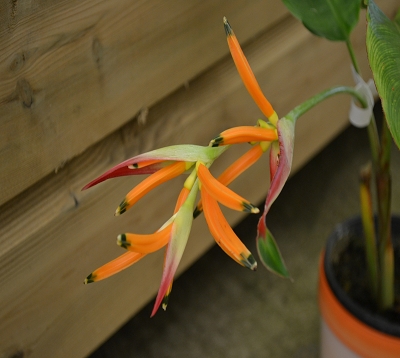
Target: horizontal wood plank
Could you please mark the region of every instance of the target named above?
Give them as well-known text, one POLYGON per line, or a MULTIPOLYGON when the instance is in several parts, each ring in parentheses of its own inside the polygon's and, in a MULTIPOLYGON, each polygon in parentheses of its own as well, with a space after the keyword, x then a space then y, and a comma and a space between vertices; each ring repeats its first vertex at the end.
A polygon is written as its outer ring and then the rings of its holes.
MULTIPOLYGON (((209 70, 139 116, 61 168, 58 173, 47 176, 0 208, 0 356, 10 356, 23 353, 32 357, 52 356, 57 357, 85 356, 155 295, 161 275, 162 252, 152 254, 131 268, 110 279, 87 286, 81 284, 85 276, 97 267, 124 252, 115 243, 116 236, 125 231, 151 232, 169 217, 183 180, 177 179, 152 192, 127 213, 117 218, 113 216, 115 208, 128 190, 138 182, 141 178, 121 178, 103 183, 83 193, 79 189, 91 179, 118 162, 136 154, 162 146, 180 143, 205 144, 221 130, 239 124, 254 124, 261 114, 244 89, 230 57, 226 57, 209 70)), ((337 84, 351 83, 348 57, 344 44, 332 43, 312 36, 295 20, 288 18, 247 45, 244 50, 263 89, 281 116, 304 99, 327 87, 337 84)), ((300 120, 296 129, 294 172, 328 141, 347 125, 348 98, 339 97, 331 99, 300 120)), ((268 171, 266 157, 233 183, 232 188, 255 203, 261 202, 268 189, 268 171)), ((195 221, 179 272, 186 268, 213 243, 202 217, 195 221)), ((239 146, 224 154, 224 160, 216 162, 212 169, 217 174, 245 149, 239 146)), ((363 57, 363 25, 355 35, 357 54, 363 57)), ((234 224, 243 216, 230 211, 226 213, 230 223, 234 224)), ((365 56, 362 63, 363 71, 368 71, 365 56)))
POLYGON ((130 120, 143 108, 149 107, 200 73, 228 52, 222 24, 222 16, 227 15, 236 26, 244 42, 285 15, 286 11, 280 1, 265 1, 259 0, 248 2, 243 0, 193 1, 176 0, 167 2, 161 0, 123 1, 44 1, 33 4, 29 2, 0 0, 0 130, 0 182, 2 186, 0 193, 0 205, 53 171, 57 171, 68 161, 130 120))

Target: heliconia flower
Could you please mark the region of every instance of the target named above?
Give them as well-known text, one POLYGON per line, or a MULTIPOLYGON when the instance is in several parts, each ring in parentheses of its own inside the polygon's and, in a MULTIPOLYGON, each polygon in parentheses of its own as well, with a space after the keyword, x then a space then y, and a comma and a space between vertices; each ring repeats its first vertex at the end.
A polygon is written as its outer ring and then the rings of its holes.
POLYGON ((283 117, 279 120, 275 111, 262 92, 245 56, 244 55, 229 23, 224 17, 224 26, 227 36, 228 45, 238 71, 248 91, 264 115, 269 119, 270 123, 276 127, 279 146, 276 142, 272 144, 270 154, 270 170, 271 182, 266 201, 263 213, 259 221, 257 239, 257 246, 260 257, 267 268, 285 277, 288 277, 288 273, 284 264, 273 236, 267 228, 265 220, 268 212, 271 206, 281 191, 289 176, 292 163, 294 140, 294 120, 283 117))
MULTIPOLYGON (((112 177, 142 173, 152 173, 127 194, 124 200, 117 210, 117 214, 121 214, 131 207, 148 192, 160 184, 185 172, 195 165, 193 170, 186 180, 177 201, 173 216, 155 233, 146 235, 129 233, 120 234, 117 238, 117 244, 129 251, 94 271, 86 278, 85 283, 95 282, 110 276, 133 264, 148 254, 166 247, 162 278, 152 313, 153 317, 161 304, 165 310, 171 292, 173 279, 183 254, 189 235, 193 219, 193 211, 200 184, 202 188, 202 196, 205 201, 205 209, 206 219, 212 234, 223 250, 238 263, 253 270, 257 267, 254 257, 235 234, 224 217, 218 205, 217 201, 230 208, 246 212, 258 213, 259 209, 224 185, 212 176, 208 168, 218 156, 226 150, 229 146, 206 147, 185 145, 164 148, 137 156, 121 163, 87 185, 85 189, 112 177)), ((268 147, 269 142, 259 142, 253 146, 249 152, 222 174, 222 180, 229 183, 262 155, 268 147)), ((260 139, 252 136, 251 140, 260 139)))
MULTIPOLYGON (((163 169, 176 163, 194 163, 199 159, 208 163, 214 160, 225 151, 227 147, 214 148, 191 145, 179 145, 164 148, 145 153, 129 159, 112 168, 85 186, 82 190, 87 189, 105 180, 116 177, 127 175, 147 174, 152 173, 149 178, 163 169)), ((84 284, 98 281, 108 277, 128 267, 138 261, 146 255, 146 243, 152 243, 147 247, 147 251, 152 251, 154 242, 161 246, 156 239, 162 237, 161 242, 166 244, 166 240, 164 235, 168 231, 166 230, 161 233, 159 232, 149 235, 122 234, 118 236, 117 242, 128 249, 129 243, 134 242, 136 246, 139 242, 142 246, 141 252, 130 251, 124 254, 94 271, 85 279, 84 284)), ((175 210, 176 213, 182 205, 188 195, 188 191, 184 188, 178 199, 175 210)), ((150 187, 142 187, 143 191, 147 192, 155 187, 153 179, 145 181, 150 187)), ((158 175, 157 186, 165 181, 162 176, 158 175)), ((166 177, 171 174, 167 171, 166 177)))
POLYGON ((172 289, 173 280, 187 243, 193 220, 199 214, 204 211, 205 218, 210 231, 215 240, 225 253, 239 264, 252 270, 257 269, 257 263, 251 253, 236 235, 225 218, 218 203, 234 210, 258 214, 259 209, 248 201, 227 187, 235 179, 252 165, 271 147, 270 156, 270 167, 271 183, 263 213, 258 225, 257 248, 263 263, 271 270, 283 276, 288 277, 287 271, 273 237, 265 223, 266 216, 271 206, 281 191, 289 175, 293 156, 294 122, 290 117, 278 119, 277 114, 263 94, 227 20, 224 17, 224 25, 230 50, 239 73, 248 91, 269 121, 259 120, 256 126, 240 126, 223 131, 205 147, 193 145, 177 145, 151 151, 126 160, 106 172, 86 185, 83 191, 108 179, 123 176, 145 174, 151 174, 128 193, 116 210, 115 215, 120 215, 130 208, 146 194, 159 185, 184 173, 189 174, 180 193, 172 216, 154 233, 145 235, 141 234, 125 233, 117 236, 117 244, 126 249, 127 252, 94 271, 86 278, 84 283, 96 282, 112 275, 130 266, 148 254, 165 247, 162 278, 151 316, 156 313, 160 305, 165 309, 172 289), (252 148, 229 166, 218 178, 214 178, 209 169, 215 160, 231 145, 250 142, 252 148), (200 190, 201 198, 196 207, 196 198, 200 190))

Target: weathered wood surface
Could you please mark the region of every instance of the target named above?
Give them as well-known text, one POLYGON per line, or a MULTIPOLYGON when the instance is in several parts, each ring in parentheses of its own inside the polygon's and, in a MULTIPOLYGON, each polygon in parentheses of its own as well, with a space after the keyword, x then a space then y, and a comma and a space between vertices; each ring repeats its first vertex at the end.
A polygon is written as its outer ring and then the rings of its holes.
POLYGON ((247 1, 243 0, 193 1, 178 0, 106 1, 102 0, 90 1, 49 1, 29 2, 0 0, 0 132, 0 205, 53 171, 59 169, 69 160, 124 124, 143 108, 147 108, 200 73, 228 52, 221 23, 224 15, 229 17, 245 41, 281 18, 286 12, 280 1, 247 1))
MULTIPOLYGON (((155 295, 161 276, 162 252, 150 255, 133 267, 110 279, 87 286, 81 284, 85 276, 97 267, 124 252, 115 243, 116 236, 124 231, 151 232, 169 217, 182 181, 178 179, 154 191, 123 216, 115 218, 113 213, 120 200, 140 178, 121 178, 106 182, 83 193, 79 189, 91 179, 123 159, 157 147, 178 143, 189 143, 205 144, 221 130, 237 124, 254 124, 261 114, 246 92, 228 55, 206 72, 159 103, 149 108, 149 113, 133 120, 61 168, 57 174, 49 175, 0 208, 0 357, 11 357, 18 354, 34 357, 79 357, 87 354, 155 295)), ((351 83, 348 57, 344 44, 332 44, 312 36, 291 18, 285 18, 277 25, 246 44, 244 48, 262 88, 281 115, 306 98, 322 89, 336 84, 351 83)), ((348 107, 342 97, 329 100, 300 121, 296 129, 295 170, 345 126, 348 107)), ((258 203, 266 195, 268 174, 265 159, 231 185, 234 189, 253 202, 258 203)), ((181 272, 213 243, 202 217, 195 222, 179 272, 181 272)), ((212 168, 217 172, 241 152, 239 148, 226 153, 224 163, 217 162, 212 168)), ((357 54, 363 57, 363 23, 355 37, 357 54)), ((232 224, 241 216, 230 211, 227 216, 232 224)), ((361 66, 366 73, 367 67, 365 58, 361 66)), ((241 32, 236 31, 242 43, 241 32)))

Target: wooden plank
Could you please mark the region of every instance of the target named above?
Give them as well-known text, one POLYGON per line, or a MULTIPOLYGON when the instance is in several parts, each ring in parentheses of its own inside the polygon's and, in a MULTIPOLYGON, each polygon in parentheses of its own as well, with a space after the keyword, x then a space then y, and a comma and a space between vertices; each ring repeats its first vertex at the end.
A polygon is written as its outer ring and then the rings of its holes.
POLYGON ((258 0, 249 2, 244 0, 192 1, 177 0, 107 1, 102 0, 90 1, 51 1, 35 2, 35 7, 29 2, 0 0, 0 152, 0 180, 2 187, 0 194, 0 205, 51 172, 63 166, 66 162, 106 136, 134 117, 141 108, 147 108, 200 73, 228 52, 223 33, 222 16, 229 16, 245 41, 281 18, 287 12, 279 0, 269 1, 258 0))
MULTIPOLYGON (((124 231, 147 232, 155 230, 170 214, 182 181, 176 180, 153 192, 129 212, 118 218, 113 217, 114 209, 124 195, 140 178, 121 178, 106 182, 86 192, 80 192, 80 188, 91 179, 119 161, 143 151, 176 143, 192 143, 205 144, 221 130, 237 124, 253 124, 261 115, 245 91, 230 58, 226 57, 223 61, 160 103, 150 108, 147 117, 143 116, 138 124, 137 118, 69 163, 56 174, 48 176, 0 208, 0 355, 8 356, 25 354, 34 357, 79 357, 87 354, 154 296, 160 280, 162 260, 162 252, 151 255, 130 269, 108 280, 87 286, 81 284, 84 277, 95 268, 121 253, 121 249, 115 245, 115 236, 124 231)), ((347 83, 350 72, 346 50, 343 44, 332 44, 312 36, 295 20, 287 19, 278 26, 259 37, 244 48, 261 86, 279 113, 283 114, 302 100, 328 86, 347 83)), ((313 114, 300 120, 296 132, 295 170, 336 133, 346 126, 347 106, 340 98, 335 98, 314 109, 313 114), (334 114, 334 118, 327 119, 327 113, 334 114)), ((234 189, 253 202, 258 203, 266 195, 268 171, 264 159, 232 185, 234 189)), ((195 222, 179 273, 213 243, 202 217, 195 222)), ((213 169, 217 173, 244 148, 234 148, 226 153, 224 162, 215 162, 213 169)), ((229 211, 227 216, 233 225, 241 216, 229 211)), ((358 33, 357 42, 362 43, 362 36, 358 33)), ((357 52, 362 55, 363 50, 357 46, 357 52)), ((366 68, 365 59, 361 67, 366 68)))

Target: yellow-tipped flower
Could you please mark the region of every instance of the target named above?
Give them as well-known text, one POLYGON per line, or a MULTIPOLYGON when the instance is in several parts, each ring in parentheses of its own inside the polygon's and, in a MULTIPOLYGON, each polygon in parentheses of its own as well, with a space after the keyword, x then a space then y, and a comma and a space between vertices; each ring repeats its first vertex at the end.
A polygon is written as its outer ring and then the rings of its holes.
MULTIPOLYGON (((268 260, 272 261, 275 269, 276 263, 283 264, 273 238, 265 224, 265 215, 281 190, 289 174, 293 148, 293 122, 285 118, 279 120, 272 106, 264 96, 228 22, 224 17, 224 25, 227 35, 228 43, 233 59, 246 87, 256 103, 268 119, 268 123, 259 119, 256 127, 242 126, 226 130, 213 139, 207 147, 192 145, 178 145, 159 149, 133 157, 112 168, 82 188, 87 189, 105 180, 121 176, 144 174, 151 174, 127 194, 117 209, 115 215, 120 215, 130 208, 147 193, 159 185, 184 173, 189 173, 178 198, 173 215, 157 232, 147 235, 125 233, 118 236, 117 243, 129 251, 94 271, 85 279, 85 283, 96 282, 112 275, 133 264, 148 254, 165 247, 163 270, 160 286, 151 316, 156 313, 160 305, 165 309, 172 289, 173 279, 183 254, 191 229, 193 218, 204 210, 205 218, 211 233, 218 245, 237 263, 252 270, 256 270, 257 264, 252 254, 236 235, 223 215, 218 202, 234 210, 258 214, 259 209, 248 201, 227 187, 230 183, 259 159, 273 143, 270 155, 271 167, 271 185, 266 202, 264 212, 259 222, 257 245, 261 259, 268 266, 268 260), (214 161, 231 145, 249 142, 253 147, 226 169, 218 179, 214 178, 209 170, 214 161), (198 191, 201 190, 201 198, 194 212, 198 191)), ((284 267, 278 267, 278 273, 285 275, 284 267)))
POLYGON ((222 184, 216 179, 212 176, 207 167, 202 163, 198 163, 197 168, 197 174, 201 182, 201 184, 214 199, 218 201, 222 204, 234 210, 247 212, 254 213, 258 213, 259 209, 253 205, 247 200, 243 198, 237 194, 227 187, 222 184))
MULTIPOLYGON (((183 253, 190 231, 196 197, 200 184, 202 188, 202 196, 206 202, 205 206, 206 218, 212 234, 223 250, 238 263, 253 270, 257 267, 253 256, 234 233, 224 217, 218 205, 217 201, 228 207, 237 210, 254 213, 258 213, 259 209, 224 185, 212 176, 208 168, 229 146, 208 147, 186 146, 175 146, 172 150, 168 147, 133 158, 118 165, 87 185, 85 189, 102 181, 112 177, 134 172, 152 174, 144 180, 127 194, 123 202, 117 210, 117 214, 121 214, 131 207, 148 192, 157 186, 185 172, 196 164, 196 166, 186 180, 177 201, 173 215, 157 232, 147 235, 125 233, 118 236, 116 243, 129 251, 94 271, 86 278, 85 283, 95 282, 114 274, 136 262, 146 255, 166 246, 163 275, 152 315, 154 315, 160 305, 165 309, 172 289, 173 277, 183 253)), ((258 159, 264 151, 261 143, 255 145, 252 149, 227 171, 223 173, 222 178, 227 184, 231 181, 258 159)), ((262 136, 263 141, 267 138, 262 136)))
MULTIPOLYGON (((267 148, 261 144, 257 144, 239 158, 226 169, 217 179, 223 185, 227 186, 241 174, 245 171, 256 162, 260 158, 267 148)), ((202 200, 200 200, 194 212, 194 217, 200 215, 203 210, 202 205, 202 200)))
POLYGON ((227 36, 227 40, 230 51, 235 64, 244 84, 254 101, 266 117, 267 117, 275 126, 278 120, 278 117, 275 111, 269 102, 263 94, 246 58, 243 53, 238 41, 227 19, 224 17, 223 19, 225 31, 227 36))
POLYGON ((236 235, 226 220, 221 211, 216 200, 207 191, 203 186, 201 193, 205 216, 210 231, 216 242, 230 257, 241 265, 249 268, 254 271, 257 267, 257 264, 253 256, 250 252, 236 235))
POLYGON ((141 235, 128 233, 122 234, 117 237, 117 244, 122 247, 130 251, 147 254, 158 250, 165 246, 169 241, 170 236, 171 232, 171 224, 166 227, 160 230, 153 234, 149 235, 141 235))
POLYGON ((138 185, 128 193, 116 210, 115 215, 117 216, 124 213, 136 203, 140 199, 150 191, 159 185, 169 180, 182 174, 191 167, 193 163, 180 162, 176 162, 161 169, 150 176, 144 180, 138 185))
POLYGON ((84 281, 84 284, 88 284, 90 283, 99 281, 109 277, 127 268, 137 262, 146 255, 141 253, 135 252, 127 252, 113 260, 105 264, 94 271, 88 275, 84 281))

